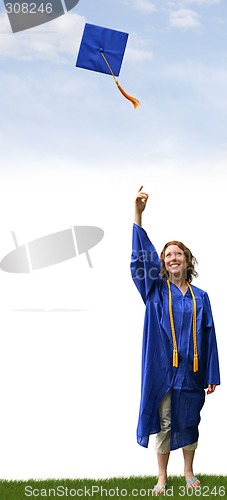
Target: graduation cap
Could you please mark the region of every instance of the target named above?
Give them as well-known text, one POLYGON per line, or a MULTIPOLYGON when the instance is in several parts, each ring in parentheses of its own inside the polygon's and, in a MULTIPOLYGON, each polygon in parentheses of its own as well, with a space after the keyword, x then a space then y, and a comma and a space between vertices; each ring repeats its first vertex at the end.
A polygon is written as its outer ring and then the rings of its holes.
POLYGON ((107 74, 112 75, 119 90, 123 95, 126 98, 132 102, 135 108, 139 106, 139 101, 135 98, 126 93, 119 83, 116 77, 119 75, 128 39, 128 33, 123 32, 87 23, 86 22, 77 59, 76 66, 82 68, 107 74))

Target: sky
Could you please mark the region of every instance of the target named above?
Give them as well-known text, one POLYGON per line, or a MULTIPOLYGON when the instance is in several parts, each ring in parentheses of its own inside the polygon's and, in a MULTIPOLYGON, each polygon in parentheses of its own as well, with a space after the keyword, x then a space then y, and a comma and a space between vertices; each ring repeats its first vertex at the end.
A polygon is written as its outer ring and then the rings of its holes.
MULTIPOLYGON (((226 467, 216 446, 222 441, 221 430, 214 426, 224 408, 223 389, 226 377, 225 350, 225 279, 221 272, 225 264, 226 236, 225 232, 227 159, 226 133, 227 123, 227 3, 223 0, 107 0, 81 0, 73 10, 51 22, 22 32, 12 33, 2 0, 0 0, 0 160, 1 259, 15 247, 11 232, 15 232, 19 245, 75 225, 93 225, 104 229, 104 239, 90 251, 93 268, 89 268, 86 255, 27 275, 1 272, 1 353, 0 376, 4 382, 0 390, 4 410, 1 414, 0 477, 20 479, 34 477, 101 477, 156 474, 157 470, 152 438, 149 450, 140 449, 135 440, 139 405, 141 349, 144 307, 130 277, 129 269, 134 198, 142 183, 150 196, 143 220, 144 226, 159 252, 169 239, 183 240, 197 258, 199 276, 194 283, 208 292, 212 306, 220 351, 222 386, 205 401, 200 428, 200 445, 197 451, 195 463, 197 472, 226 474, 226 467), (136 110, 120 93, 111 77, 74 67, 86 22, 127 32, 129 37, 118 81, 127 92, 138 98, 141 104, 136 110), (209 433, 209 455, 207 442, 209 433)), ((183 467, 180 449, 171 456, 170 473, 181 474, 183 467)))

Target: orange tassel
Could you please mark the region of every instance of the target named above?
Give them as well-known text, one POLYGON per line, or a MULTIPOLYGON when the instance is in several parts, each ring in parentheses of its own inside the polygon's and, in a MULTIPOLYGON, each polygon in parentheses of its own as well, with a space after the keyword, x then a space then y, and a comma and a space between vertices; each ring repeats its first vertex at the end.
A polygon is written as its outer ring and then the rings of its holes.
POLYGON ((103 52, 100 49, 100 53, 104 60, 109 70, 115 81, 116 85, 117 85, 119 90, 125 98, 131 101, 134 107, 134 109, 138 107, 140 104, 139 100, 131 96, 125 92, 118 82, 118 81, 114 74, 112 69, 103 52))
POLYGON ((116 83, 120 92, 122 93, 125 98, 131 101, 134 107, 135 110, 140 104, 139 100, 131 96, 125 92, 123 88, 122 88, 118 82, 117 80, 116 83))
POLYGON ((178 352, 175 348, 173 351, 173 365, 174 367, 178 367, 178 352))
POLYGON ((193 366, 193 371, 196 372, 198 371, 198 354, 196 354, 194 355, 193 366))

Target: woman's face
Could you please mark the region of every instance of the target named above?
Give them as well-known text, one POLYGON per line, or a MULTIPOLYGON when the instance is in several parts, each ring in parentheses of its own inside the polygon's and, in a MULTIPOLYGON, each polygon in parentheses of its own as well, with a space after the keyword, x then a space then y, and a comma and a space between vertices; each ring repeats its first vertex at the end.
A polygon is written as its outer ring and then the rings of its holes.
POLYGON ((169 275, 173 275, 176 277, 180 278, 186 274, 184 272, 187 267, 187 260, 185 255, 182 249, 176 245, 170 245, 166 248, 165 252, 164 261, 166 270, 168 271, 169 275))

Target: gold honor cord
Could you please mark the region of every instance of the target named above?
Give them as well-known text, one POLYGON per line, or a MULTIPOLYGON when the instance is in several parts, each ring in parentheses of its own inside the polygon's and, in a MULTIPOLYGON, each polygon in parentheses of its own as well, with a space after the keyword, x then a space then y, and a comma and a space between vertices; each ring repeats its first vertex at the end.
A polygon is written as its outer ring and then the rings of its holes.
POLYGON ((126 93, 122 87, 120 85, 117 79, 114 74, 112 69, 107 60, 103 52, 101 50, 100 53, 102 56, 111 74, 112 75, 119 90, 125 98, 131 101, 134 107, 134 109, 138 107, 140 104, 139 100, 133 97, 126 93))
MULTIPOLYGON (((174 367, 178 367, 178 351, 176 337, 174 322, 173 316, 172 303, 172 295, 171 291, 170 282, 171 281, 167 280, 168 289, 169 293, 169 310, 171 329, 172 333, 173 345, 173 365, 174 367)), ((193 301, 193 340, 194 350, 193 367, 193 371, 196 372, 198 371, 198 353, 197 349, 196 328, 196 317, 197 313, 196 308, 196 300, 192 289, 189 283, 187 281, 187 285, 190 291, 193 301)))
POLYGON ((178 367, 178 351, 176 338, 174 322, 173 316, 172 303, 172 295, 170 286, 170 282, 168 279, 167 282, 169 293, 169 312, 171 328, 173 341, 173 365, 174 367, 178 367))
POLYGON ((192 289, 189 283, 187 283, 189 289, 191 293, 193 301, 193 340, 194 350, 193 367, 193 371, 196 372, 198 371, 198 353, 197 348, 196 329, 196 312, 197 314, 196 307, 196 300, 192 289))

